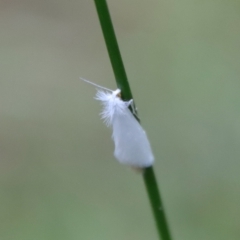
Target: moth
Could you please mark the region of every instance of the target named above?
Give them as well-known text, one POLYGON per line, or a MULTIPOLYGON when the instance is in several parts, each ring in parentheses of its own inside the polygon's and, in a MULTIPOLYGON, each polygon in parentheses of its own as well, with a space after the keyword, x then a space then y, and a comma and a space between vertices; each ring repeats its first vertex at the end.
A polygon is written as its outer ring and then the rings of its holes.
POLYGON ((97 88, 97 92, 95 98, 96 100, 100 101, 102 106, 101 117, 107 126, 112 128, 112 137, 115 146, 114 153, 115 158, 122 164, 128 165, 135 168, 144 168, 149 167, 153 164, 154 160, 154 156, 146 133, 129 108, 131 105, 133 108, 133 100, 127 101, 123 101, 121 98, 121 90, 117 89, 114 91, 96 84, 85 79, 81 78, 81 80, 93 85, 97 88))

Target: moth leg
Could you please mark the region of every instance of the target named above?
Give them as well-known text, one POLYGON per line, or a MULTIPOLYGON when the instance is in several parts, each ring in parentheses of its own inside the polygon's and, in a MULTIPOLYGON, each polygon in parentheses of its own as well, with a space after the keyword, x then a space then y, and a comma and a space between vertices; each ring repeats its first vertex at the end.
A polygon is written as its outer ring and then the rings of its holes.
POLYGON ((128 101, 127 104, 128 108, 130 106, 131 109, 134 116, 138 119, 137 113, 137 109, 135 107, 133 99, 132 99, 128 101))

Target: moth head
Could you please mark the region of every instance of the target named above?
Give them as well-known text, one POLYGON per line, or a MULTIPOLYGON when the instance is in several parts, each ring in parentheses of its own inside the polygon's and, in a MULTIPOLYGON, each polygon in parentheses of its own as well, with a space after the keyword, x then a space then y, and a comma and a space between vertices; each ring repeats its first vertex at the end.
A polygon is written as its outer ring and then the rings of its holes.
POLYGON ((113 95, 117 97, 121 98, 121 90, 119 89, 115 89, 117 90, 113 91, 113 95))

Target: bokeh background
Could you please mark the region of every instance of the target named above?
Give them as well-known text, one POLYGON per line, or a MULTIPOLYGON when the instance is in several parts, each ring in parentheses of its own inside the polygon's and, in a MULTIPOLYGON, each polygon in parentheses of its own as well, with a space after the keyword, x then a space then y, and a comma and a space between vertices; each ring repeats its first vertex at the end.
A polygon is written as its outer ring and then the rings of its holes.
MULTIPOLYGON (((79 80, 80 76, 112 89, 116 88, 114 78, 93 1, 85 0, 56 1, 52 0, 0 0, 0 192, 0 240, 7 240, 135 240, 158 239, 141 175, 119 164, 113 157, 113 143, 111 139, 111 130, 106 128, 99 117, 100 105, 94 99, 95 89, 79 80)), ((175 0, 167 1, 109 0, 109 6, 130 83, 142 123, 148 133, 156 158, 155 169, 174 240, 240 240, 240 70, 240 2, 236 0, 175 0)))

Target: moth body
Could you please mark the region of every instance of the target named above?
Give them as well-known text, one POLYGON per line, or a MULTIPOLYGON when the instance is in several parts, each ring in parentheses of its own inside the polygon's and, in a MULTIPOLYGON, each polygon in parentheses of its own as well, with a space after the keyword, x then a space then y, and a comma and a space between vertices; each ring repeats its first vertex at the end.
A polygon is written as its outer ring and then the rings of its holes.
POLYGON ((112 136, 115 146, 114 155, 120 163, 129 165, 135 167, 143 168, 151 166, 154 162, 154 158, 149 141, 145 132, 142 127, 133 115, 129 109, 129 105, 130 105, 132 101, 124 101, 118 97, 120 90, 118 89, 110 93, 99 90, 96 95, 96 99, 100 101, 103 105, 103 109, 101 113, 102 118, 107 126, 111 126, 113 131, 112 136))

